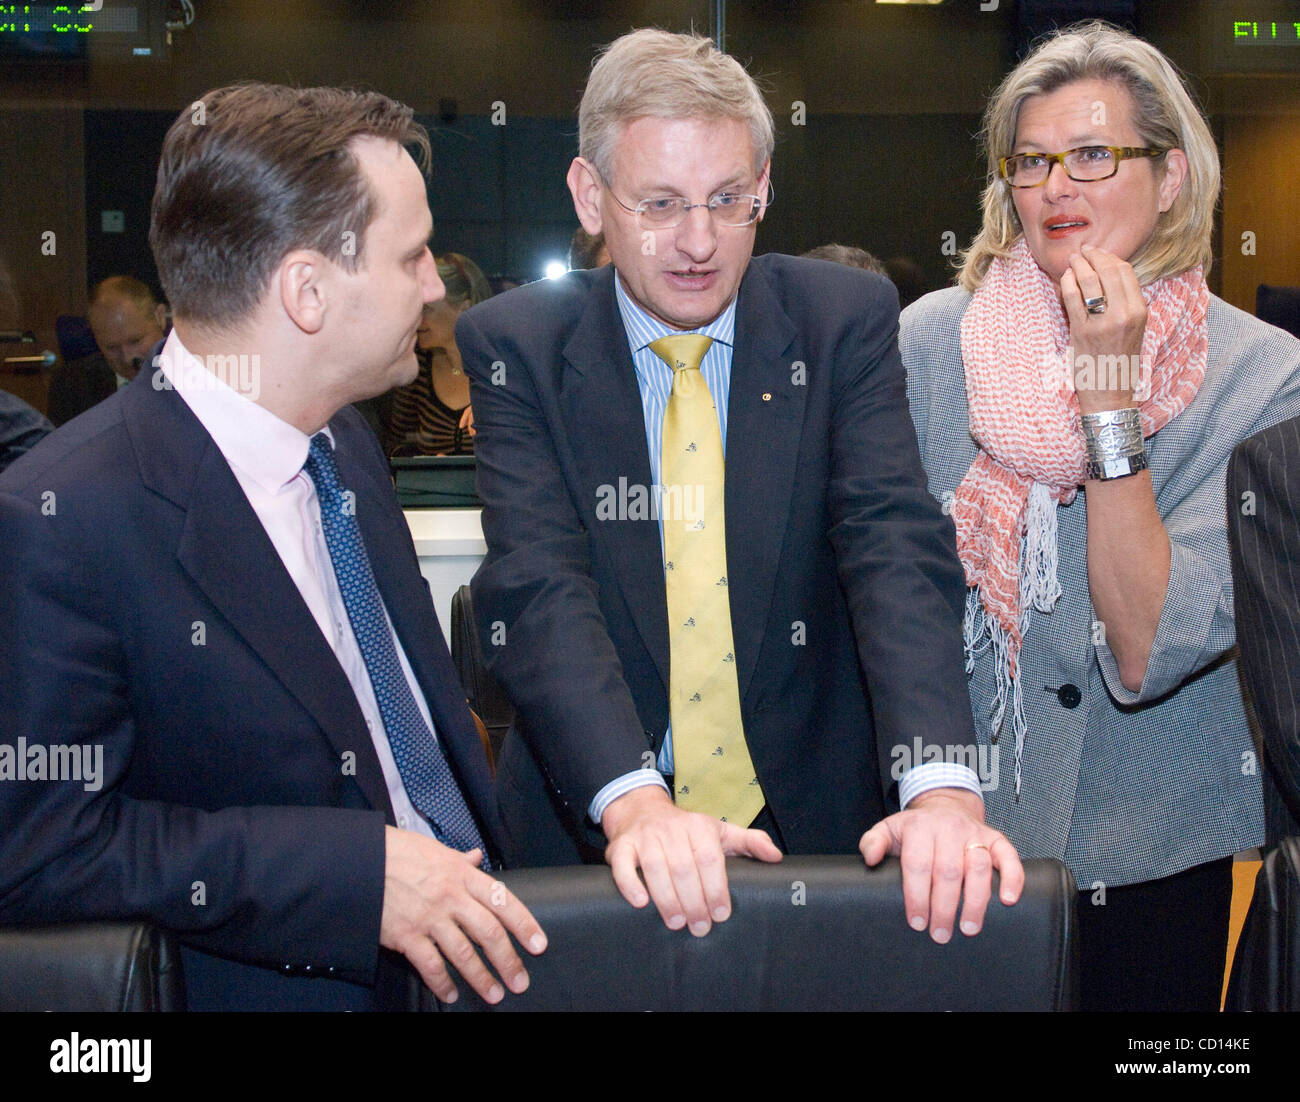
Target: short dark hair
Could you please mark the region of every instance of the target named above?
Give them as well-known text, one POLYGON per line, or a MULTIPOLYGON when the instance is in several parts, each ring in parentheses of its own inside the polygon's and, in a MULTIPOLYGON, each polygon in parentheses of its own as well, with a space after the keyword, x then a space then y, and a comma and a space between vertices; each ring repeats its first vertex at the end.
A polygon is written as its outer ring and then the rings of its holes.
POLYGON ((594 268, 598 257, 605 244, 604 233, 592 235, 579 225, 571 240, 569 252, 569 270, 581 270, 594 268))
POLYGON ((286 254, 297 247, 317 250, 351 271, 362 262, 364 231, 376 214, 376 203, 349 143, 356 137, 373 136, 416 147, 422 169, 430 160, 429 138, 410 108, 377 93, 325 88, 300 89, 247 81, 213 90, 182 112, 169 130, 163 145, 151 211, 150 240, 162 286, 175 314, 203 325, 227 325, 246 317, 260 302, 273 271, 286 254))
POLYGON ((806 258, 825 260, 851 267, 856 267, 882 275, 887 275, 885 267, 874 255, 859 247, 836 244, 828 244, 809 250, 801 255, 806 258))

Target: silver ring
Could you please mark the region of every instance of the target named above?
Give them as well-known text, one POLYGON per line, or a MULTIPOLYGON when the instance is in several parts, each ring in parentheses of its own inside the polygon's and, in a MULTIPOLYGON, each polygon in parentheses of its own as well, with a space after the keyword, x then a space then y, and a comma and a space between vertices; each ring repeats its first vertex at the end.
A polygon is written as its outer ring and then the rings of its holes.
POLYGON ((1107 307, 1107 299, 1105 295, 1101 295, 1093 298, 1088 298, 1084 300, 1085 309, 1091 314, 1096 315, 1105 314, 1107 307))

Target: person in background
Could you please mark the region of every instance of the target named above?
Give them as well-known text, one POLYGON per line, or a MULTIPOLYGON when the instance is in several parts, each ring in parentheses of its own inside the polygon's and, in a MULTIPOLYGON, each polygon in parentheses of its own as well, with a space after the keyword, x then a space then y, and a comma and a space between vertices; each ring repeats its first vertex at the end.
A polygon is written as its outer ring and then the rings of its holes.
POLYGON ((49 402, 50 419, 57 425, 62 425, 109 396, 132 379, 167 332, 166 307, 158 302, 146 284, 132 276, 114 275, 100 282, 91 291, 87 319, 101 353, 66 362, 58 367, 51 378, 49 402))
POLYGON ((485 276, 476 264, 464 255, 450 252, 436 257, 439 276, 446 288, 446 297, 425 306, 417 336, 416 352, 420 371, 414 382, 392 393, 386 432, 387 450, 393 456, 428 455, 472 455, 474 430, 468 379, 464 374, 454 334, 455 321, 465 309, 492 296, 485 276))
POLYGON ((32 448, 53 430, 54 426, 35 409, 18 397, 0 388, 0 472, 32 448))
POLYGON ((836 244, 827 244, 807 251, 801 255, 806 258, 824 260, 858 268, 888 277, 885 267, 874 255, 861 248, 836 244))
POLYGON ((610 256, 605 244, 603 232, 593 235, 588 232, 580 225, 575 231, 570 245, 569 256, 569 270, 586 270, 601 267, 610 263, 610 256))
POLYGON ((927 288, 924 273, 919 264, 909 256, 896 256, 884 261, 885 272, 898 290, 901 310, 926 293, 927 288))
POLYGON ((1027 857, 1063 859, 1080 888, 1081 1003, 1085 1010, 1218 1010, 1225 963, 1234 853, 1264 840, 1260 777, 1239 689, 1224 496, 1226 464, 1237 441, 1300 412, 1300 343, 1211 295, 1205 280, 1221 172, 1212 134, 1173 66, 1153 46, 1108 24, 1090 21, 1047 38, 1006 77, 987 107, 983 134, 988 168, 981 230, 965 254, 957 287, 927 295, 902 313, 900 342, 911 406, 931 490, 953 518, 968 587, 966 634, 970 698, 983 753, 999 755, 1001 784, 985 794, 989 817, 1027 857))

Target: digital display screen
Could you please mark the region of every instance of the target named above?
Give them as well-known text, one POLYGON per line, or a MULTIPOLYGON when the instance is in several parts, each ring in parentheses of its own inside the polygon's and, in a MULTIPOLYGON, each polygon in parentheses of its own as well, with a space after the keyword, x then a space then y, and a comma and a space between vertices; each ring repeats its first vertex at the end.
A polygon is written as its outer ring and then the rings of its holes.
POLYGON ((1292 21, 1256 20, 1233 20, 1232 25, 1232 41, 1234 46, 1283 46, 1300 47, 1300 21, 1292 21))
POLYGON ((78 61, 94 57, 150 57, 163 55, 163 27, 162 0, 92 0, 81 4, 40 4, 0 3, 0 60, 78 61))

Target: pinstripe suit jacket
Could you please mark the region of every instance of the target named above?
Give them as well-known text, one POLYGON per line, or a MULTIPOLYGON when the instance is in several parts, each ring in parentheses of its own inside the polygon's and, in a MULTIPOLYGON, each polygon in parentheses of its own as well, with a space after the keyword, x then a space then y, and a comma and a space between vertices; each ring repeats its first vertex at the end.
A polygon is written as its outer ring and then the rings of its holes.
POLYGON ((1234 449, 1228 470, 1228 511, 1232 558, 1232 572, 1243 681, 1259 724, 1266 766, 1264 778, 1266 824, 1270 841, 1300 832, 1300 420, 1290 419, 1250 438, 1234 449))
MULTIPOLYGON (((1058 576, 1064 594, 1051 614, 1032 614, 1020 661, 1027 724, 1021 797, 1013 794, 1014 743, 1007 737, 998 748, 999 784, 984 795, 989 822, 1005 831, 1023 856, 1062 858, 1084 888, 1099 882, 1114 886, 1159 878, 1260 843, 1264 836, 1260 775, 1240 693, 1224 501, 1226 465, 1234 445, 1251 434, 1300 413, 1300 341, 1212 297, 1208 311, 1209 353, 1205 379, 1192 405, 1146 442, 1157 504, 1172 543, 1171 577, 1142 691, 1127 691, 1105 640, 1095 644, 1086 568, 1086 491, 1058 510, 1058 576)), ((969 429, 959 325, 971 295, 955 287, 925 296, 902 314, 900 347, 908 375, 908 394, 931 492, 940 499, 957 488, 977 453, 969 429)), ((995 693, 992 654, 978 656, 969 686, 977 733, 986 748, 995 693)))

